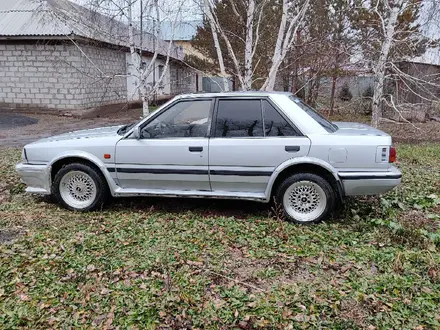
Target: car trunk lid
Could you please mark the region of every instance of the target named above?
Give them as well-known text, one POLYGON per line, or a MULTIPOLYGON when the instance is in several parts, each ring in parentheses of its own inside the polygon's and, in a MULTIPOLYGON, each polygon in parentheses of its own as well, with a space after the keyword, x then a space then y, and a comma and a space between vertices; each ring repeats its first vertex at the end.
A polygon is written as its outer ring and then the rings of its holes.
POLYGON ((389 136, 388 134, 378 129, 372 127, 368 125, 360 123, 342 122, 333 122, 334 124, 338 126, 338 130, 332 134, 342 135, 361 136, 369 135, 370 136, 389 136))

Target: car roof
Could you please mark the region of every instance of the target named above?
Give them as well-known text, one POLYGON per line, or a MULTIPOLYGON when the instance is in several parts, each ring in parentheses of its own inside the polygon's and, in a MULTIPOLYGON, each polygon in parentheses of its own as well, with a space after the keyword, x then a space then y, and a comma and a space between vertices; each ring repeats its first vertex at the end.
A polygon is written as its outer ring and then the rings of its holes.
POLYGON ((184 98, 192 98, 215 97, 231 97, 244 96, 259 97, 263 97, 273 95, 292 95, 292 93, 288 92, 283 92, 277 91, 273 92, 261 91, 236 91, 232 92, 228 92, 206 93, 202 93, 182 94, 177 97, 184 98))

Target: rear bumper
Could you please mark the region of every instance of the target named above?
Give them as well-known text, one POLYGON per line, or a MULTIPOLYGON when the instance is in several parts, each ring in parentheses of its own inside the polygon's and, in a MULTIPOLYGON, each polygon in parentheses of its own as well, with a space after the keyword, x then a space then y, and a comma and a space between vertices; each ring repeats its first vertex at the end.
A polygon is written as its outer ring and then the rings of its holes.
POLYGON ((402 174, 396 167, 392 166, 388 171, 384 172, 339 172, 338 174, 343 186, 345 196, 368 195, 376 195, 384 193, 392 189, 401 183, 402 174))
POLYGON ((34 165, 22 163, 16 164, 16 170, 20 177, 22 182, 27 185, 26 192, 47 195, 51 194, 50 181, 50 174, 51 170, 50 166, 44 165, 34 165))

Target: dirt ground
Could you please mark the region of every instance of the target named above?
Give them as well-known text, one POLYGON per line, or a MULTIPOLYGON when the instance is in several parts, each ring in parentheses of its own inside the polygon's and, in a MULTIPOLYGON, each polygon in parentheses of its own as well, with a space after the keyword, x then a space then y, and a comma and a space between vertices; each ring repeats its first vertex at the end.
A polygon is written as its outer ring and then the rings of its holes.
POLYGON ((52 115, 30 114, 17 114, 9 112, 5 112, 0 109, 0 146, 19 147, 42 138, 54 135, 77 130, 94 128, 104 126, 108 126, 129 123, 139 119, 141 114, 140 110, 136 109, 120 112, 107 117, 84 119, 52 115))
MULTIPOLYGON (((8 112, 0 110, 0 146, 19 147, 42 138, 54 135, 82 129, 87 129, 104 126, 108 126, 129 123, 139 119, 141 115, 141 109, 128 110, 97 118, 85 119, 52 115, 32 114, 16 114, 12 112, 8 112)), ((383 122, 380 128, 392 136, 394 142, 405 143, 440 142, 440 123, 432 121, 431 122, 410 124, 406 123, 395 123, 383 122)), ((355 118, 338 115, 330 120, 341 121, 351 121, 364 122, 368 123, 368 118, 364 117, 355 118)))
POLYGON ((395 124, 393 123, 382 123, 380 128, 392 136, 394 142, 405 143, 415 143, 432 142, 436 142, 440 143, 440 123, 433 121, 429 121, 431 122, 410 124, 404 123, 395 124))
MULTIPOLYGON (((428 121, 424 123, 404 123, 390 122, 385 119, 383 120, 379 128, 391 135, 394 143, 409 143, 440 142, 440 123, 435 121, 428 121)), ((351 112, 349 113, 337 113, 328 119, 334 121, 358 122, 370 125, 371 117, 363 115, 356 115, 351 112)))

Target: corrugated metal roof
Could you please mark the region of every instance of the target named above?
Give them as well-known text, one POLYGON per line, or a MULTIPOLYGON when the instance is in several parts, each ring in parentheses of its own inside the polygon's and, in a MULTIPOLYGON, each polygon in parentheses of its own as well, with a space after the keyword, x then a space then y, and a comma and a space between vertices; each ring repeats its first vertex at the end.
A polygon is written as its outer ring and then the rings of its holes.
MULTIPOLYGON (((129 47, 128 32, 128 26, 124 23, 78 5, 66 0, 0 0, 0 36, 14 37, 37 36, 64 36, 73 35, 121 46, 129 47)), ((154 43, 152 34, 143 33, 142 40, 142 49, 145 51, 153 52, 152 45, 155 44, 159 54, 166 55, 168 47, 168 43, 160 39, 154 43)), ((171 57, 181 60, 183 59, 183 54, 176 46, 171 53, 171 57)), ((139 31, 135 31, 135 44, 140 45, 140 35, 139 31)))
POLYGON ((22 36, 27 35, 31 36, 40 35, 64 35, 70 32, 66 24, 53 19, 45 2, 34 0, 2 0, 0 3, 0 35, 9 36, 22 36))
POLYGON ((43 4, 44 6, 44 2, 41 0, 2 0, 0 4, 0 12, 3 11, 30 11, 34 10, 39 7, 43 4))

